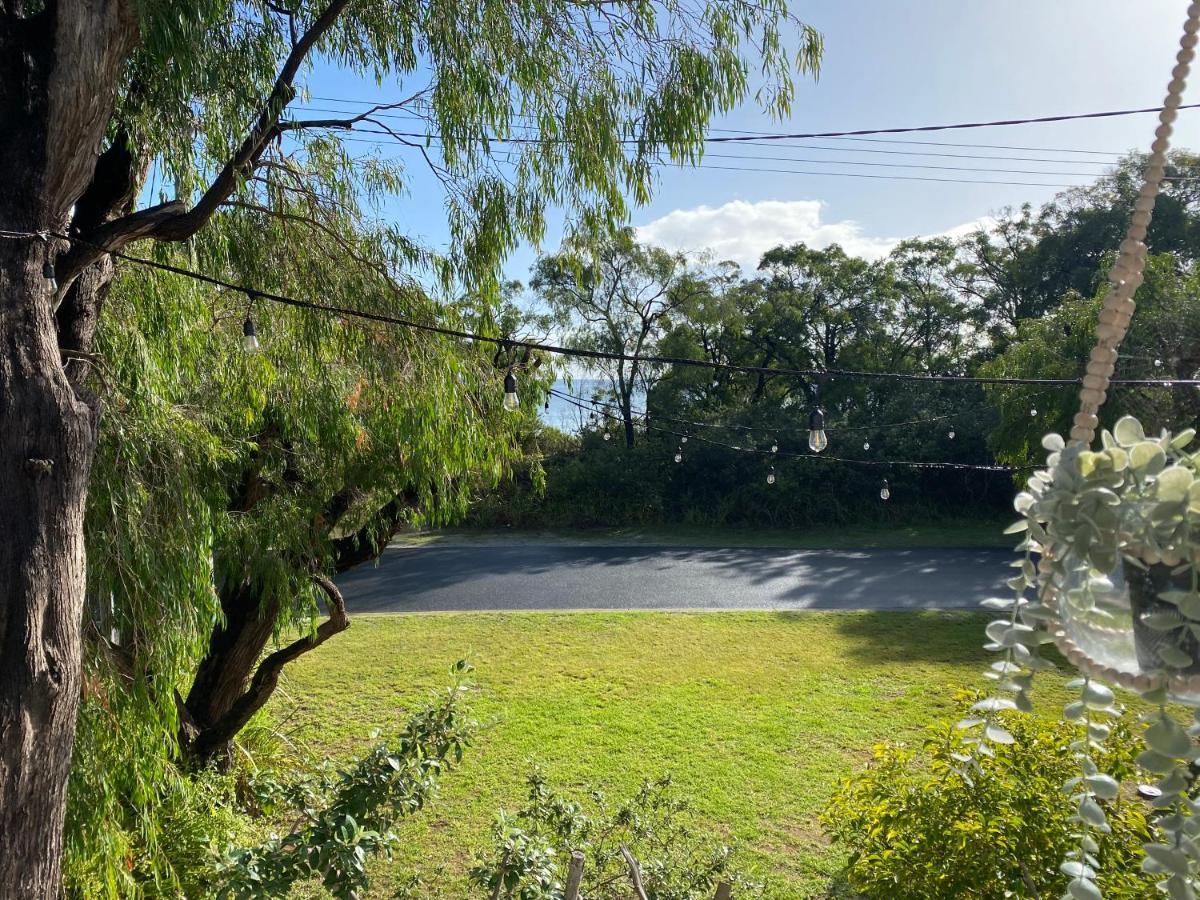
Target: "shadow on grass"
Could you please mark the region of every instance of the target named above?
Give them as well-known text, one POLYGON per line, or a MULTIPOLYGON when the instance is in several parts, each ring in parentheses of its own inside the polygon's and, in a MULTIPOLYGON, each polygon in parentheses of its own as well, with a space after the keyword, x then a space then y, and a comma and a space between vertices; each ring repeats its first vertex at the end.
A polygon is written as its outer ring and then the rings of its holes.
MULTIPOLYGON (((981 647, 985 642, 984 627, 989 617, 982 612, 962 611, 930 612, 884 611, 846 613, 836 618, 838 634, 850 639, 845 653, 857 664, 867 666, 893 662, 925 662, 950 665, 968 665, 984 659, 987 654, 981 647)), ((781 614, 781 618, 796 618, 789 614, 781 614)))

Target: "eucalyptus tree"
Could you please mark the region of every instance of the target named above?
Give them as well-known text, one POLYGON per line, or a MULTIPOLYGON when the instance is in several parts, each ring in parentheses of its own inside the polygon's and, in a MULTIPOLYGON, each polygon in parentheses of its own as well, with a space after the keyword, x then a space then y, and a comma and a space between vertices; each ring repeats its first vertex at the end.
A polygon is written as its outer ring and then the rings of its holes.
MULTIPOLYGON (((363 167, 332 135, 368 125, 434 171, 442 185, 453 250, 433 267, 442 283, 488 287, 500 260, 517 241, 541 237, 547 204, 559 204, 582 229, 600 230, 625 216, 627 195, 641 202, 651 193, 653 163, 663 155, 694 160, 709 118, 743 100, 761 76, 758 98, 771 112, 784 112, 792 99, 791 58, 781 30, 790 23, 783 0, 625 2, 365 0, 170 3, 163 0, 6 0, 0 10, 0 120, 7 126, 0 161, 7 183, 0 205, 0 492, 6 507, 0 549, 0 893, 52 897, 59 879, 64 796, 81 686, 81 629, 86 577, 83 530, 90 474, 102 421, 95 337, 116 265, 114 253, 137 241, 184 242, 199 237, 226 204, 248 202, 276 213, 283 196, 305 197, 316 204, 357 206, 361 186, 346 186, 360 173, 372 187, 394 192, 405 184, 396 166, 363 167), (339 118, 306 118, 289 111, 316 59, 397 87, 397 100, 339 118), (176 195, 142 208, 150 169, 177 186, 176 195), (397 109, 428 120, 416 139, 392 126, 397 109)), ((819 36, 805 28, 791 43, 800 68, 816 64, 819 36)))
POLYGON ((612 355, 587 362, 606 377, 620 411, 626 446, 633 447, 635 436, 634 396, 638 391, 648 395, 659 369, 640 360, 640 356, 654 354, 659 339, 669 329, 673 316, 684 313, 710 290, 705 273, 684 254, 638 244, 632 230, 625 228, 597 249, 575 246, 538 259, 530 285, 538 298, 544 302, 575 345, 612 355))
MULTIPOLYGON (((988 315, 995 342, 1002 348, 1016 332, 1022 320, 1038 318, 1055 308, 1069 292, 1090 297, 1101 285, 1099 274, 1105 255, 1120 243, 1145 165, 1145 156, 1131 153, 1091 184, 1065 191, 1036 210, 1029 204, 1005 211, 961 240, 959 264, 951 270, 960 288, 979 298, 988 315)), ((1177 150, 1170 155, 1164 184, 1146 240, 1150 252, 1173 254, 1183 265, 1200 258, 1200 190, 1190 175, 1197 164, 1197 155, 1177 150)))
POLYGON ((886 257, 895 283, 895 308, 879 367, 892 371, 905 367, 927 372, 962 370, 986 344, 985 336, 980 333, 984 324, 984 312, 976 299, 961 290, 961 263, 956 260, 956 246, 949 238, 903 240, 886 257))

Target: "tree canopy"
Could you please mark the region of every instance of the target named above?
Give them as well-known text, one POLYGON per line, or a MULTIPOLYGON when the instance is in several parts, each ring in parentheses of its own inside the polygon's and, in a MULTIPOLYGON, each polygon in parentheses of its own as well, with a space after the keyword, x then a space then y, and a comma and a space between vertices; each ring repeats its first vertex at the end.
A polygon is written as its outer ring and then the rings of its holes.
MULTIPOLYGON (((529 438, 539 358, 520 359, 525 412, 502 411, 495 348, 271 304, 262 291, 502 337, 521 324, 500 296, 500 262, 519 242, 541 240, 550 208, 565 211, 569 232, 594 238, 611 233, 653 190, 656 163, 696 161, 708 120, 752 96, 771 115, 790 109, 794 75, 816 70, 820 35, 792 18, 782 0, 746 2, 431 2, 301 3, 111 4, 93 11, 52 4, 28 13, 55 38, 34 48, 20 10, 3 22, 0 40, 12 63, 60 55, 22 123, 57 156, 5 152, 17 180, 41 191, 4 220, 70 236, 29 247, 13 266, 56 269, 56 296, 18 291, 4 301, 25 312, 44 354, 55 404, 83 397, 98 445, 71 458, 89 557, 85 590, 62 613, 66 631, 82 618, 83 694, 67 831, 67 892, 90 897, 178 889, 161 805, 185 789, 184 766, 216 761, 271 693, 283 664, 347 627, 347 616, 330 575, 377 555, 398 526, 450 521, 521 456, 529 438), (336 118, 313 118, 292 108, 310 94, 315 67, 335 67, 394 88, 395 100, 336 118), (444 203, 450 248, 438 253, 383 218, 384 202, 444 203), (227 290, 109 256, 121 250, 247 287, 227 290), (388 150, 360 154, 344 136, 362 129, 384 137, 388 150), (244 352, 240 332, 246 317, 254 322, 262 352, 244 352), (419 168, 434 178, 439 194, 413 197, 419 168)), ((69 703, 38 740, 68 761, 75 713, 69 703)), ((54 881, 53 809, 35 872, 13 877, 54 881)), ((38 647, 9 658, 38 660, 38 647)))

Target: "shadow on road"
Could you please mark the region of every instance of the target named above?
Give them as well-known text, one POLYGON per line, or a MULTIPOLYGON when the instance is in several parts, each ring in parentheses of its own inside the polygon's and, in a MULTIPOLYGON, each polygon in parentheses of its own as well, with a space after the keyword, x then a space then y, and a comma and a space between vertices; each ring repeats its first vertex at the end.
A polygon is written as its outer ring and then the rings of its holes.
POLYGON ((1003 589, 1009 552, 992 550, 915 550, 795 551, 761 548, 703 548, 635 546, 503 545, 388 549, 378 567, 363 566, 338 579, 352 612, 386 612, 454 610, 653 609, 928 609, 975 608, 982 598, 1003 589))

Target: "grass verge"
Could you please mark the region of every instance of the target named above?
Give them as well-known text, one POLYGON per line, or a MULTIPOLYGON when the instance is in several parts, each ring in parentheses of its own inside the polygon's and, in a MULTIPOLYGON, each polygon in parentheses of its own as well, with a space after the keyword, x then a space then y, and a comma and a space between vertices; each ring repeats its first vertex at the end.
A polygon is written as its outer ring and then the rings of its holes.
POLYGON ((398 536, 397 542, 406 545, 548 543, 709 547, 772 547, 802 549, 896 549, 931 547, 950 548, 1011 548, 1015 542, 1002 531, 1009 522, 969 520, 959 522, 835 527, 826 529, 796 530, 772 529, 737 529, 696 526, 629 527, 546 531, 447 529, 398 536))
MULTIPOLYGON (((473 712, 487 727, 459 770, 446 777, 438 801, 404 828, 404 847, 392 863, 381 863, 374 897, 386 897, 393 877, 417 867, 427 873, 444 866, 439 896, 465 897, 464 877, 476 849, 484 845, 496 810, 516 808, 524 797, 524 777, 535 763, 557 784, 584 792, 597 787, 612 795, 632 792, 642 779, 670 772, 704 825, 727 837, 781 898, 826 897, 844 858, 823 836, 815 819, 838 779, 862 764, 873 744, 887 739, 917 740, 928 722, 951 715, 955 689, 983 684, 982 617, 972 613, 806 613, 439 614, 419 616, 357 616, 351 630, 289 666, 285 696, 275 700, 272 710, 313 754, 338 758, 366 746, 372 728, 389 729, 404 717, 403 707, 446 684, 446 667, 465 655, 477 668, 473 712)), ((1053 716, 1063 699, 1057 678, 1047 677, 1039 691, 1053 716)))

